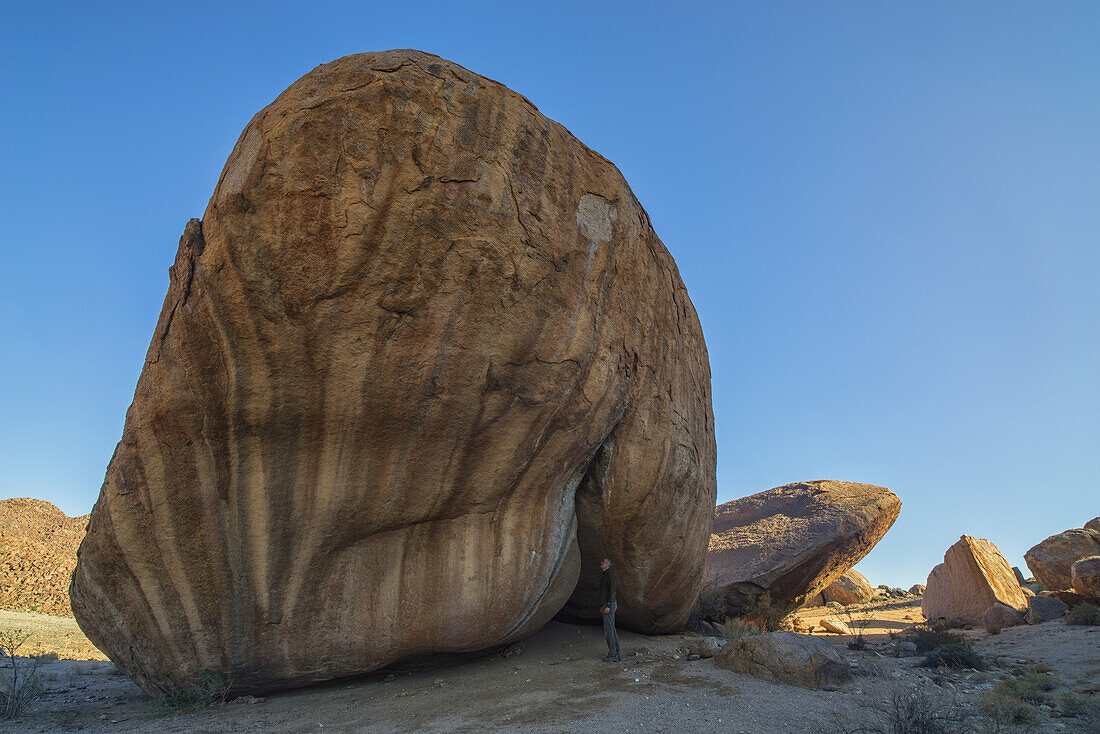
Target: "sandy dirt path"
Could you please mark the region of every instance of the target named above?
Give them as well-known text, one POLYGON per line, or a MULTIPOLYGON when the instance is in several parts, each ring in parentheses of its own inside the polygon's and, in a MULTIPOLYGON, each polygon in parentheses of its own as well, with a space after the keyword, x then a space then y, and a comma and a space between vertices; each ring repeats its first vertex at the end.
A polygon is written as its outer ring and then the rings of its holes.
MULTIPOLYGON (((622 635, 624 663, 612 664, 599 660, 605 652, 601 629, 553 623, 517 646, 456 661, 394 671, 256 699, 247 698, 192 713, 166 712, 107 662, 63 660, 41 666, 48 692, 17 722, 0 722, 0 732, 150 732, 187 734, 233 732, 295 733, 300 732, 668 732, 769 734, 832 731, 831 716, 858 714, 867 706, 887 699, 893 691, 925 691, 973 711, 979 695, 1016 669, 1027 669, 1039 661, 1051 664, 1068 689, 1089 690, 1100 678, 1100 628, 1069 627, 1059 621, 1031 627, 1009 629, 994 637, 981 630, 967 633, 994 665, 988 672, 961 671, 944 673, 917 667, 915 658, 897 659, 884 655, 885 643, 875 642, 867 652, 852 652, 837 635, 831 640, 854 667, 855 678, 836 692, 810 691, 754 679, 719 668, 710 660, 689 661, 678 651, 688 635, 650 637, 628 633, 622 635)), ((1073 719, 1050 720, 1041 731, 1076 731, 1073 719)), ((883 623, 913 612, 900 608, 884 611, 883 623)))

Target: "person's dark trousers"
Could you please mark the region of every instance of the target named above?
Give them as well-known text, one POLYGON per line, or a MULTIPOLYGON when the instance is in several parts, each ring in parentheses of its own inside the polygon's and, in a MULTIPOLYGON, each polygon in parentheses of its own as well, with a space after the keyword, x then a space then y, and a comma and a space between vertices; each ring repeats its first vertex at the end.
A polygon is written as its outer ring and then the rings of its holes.
POLYGON ((610 608, 610 612, 603 615, 603 623, 605 636, 609 651, 607 658, 614 660, 621 660, 621 656, 619 642, 615 625, 615 615, 617 607, 617 602, 612 602, 608 605, 610 608))

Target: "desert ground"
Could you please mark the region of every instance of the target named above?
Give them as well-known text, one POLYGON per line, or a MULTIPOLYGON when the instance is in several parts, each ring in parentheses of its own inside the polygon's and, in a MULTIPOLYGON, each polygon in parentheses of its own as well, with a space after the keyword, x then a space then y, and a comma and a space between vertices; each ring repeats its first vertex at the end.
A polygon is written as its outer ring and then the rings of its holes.
MULTIPOLYGON (((1001 680, 1045 664, 1060 683, 1058 691, 1094 693, 1100 690, 1100 627, 1066 625, 1063 620, 1010 628, 995 636, 978 629, 962 631, 990 664, 985 671, 922 668, 918 657, 894 658, 885 651, 892 633, 922 621, 919 599, 867 604, 849 609, 862 626, 869 647, 861 652, 847 649, 851 637, 815 632, 837 646, 856 675, 836 690, 813 691, 752 678, 720 668, 710 659, 688 660, 680 649, 695 635, 648 636, 622 633, 623 663, 601 662, 605 649, 600 627, 552 623, 520 644, 455 660, 431 662, 266 697, 244 697, 196 711, 172 710, 140 690, 87 642, 71 618, 29 613, 0 612, 0 631, 19 628, 33 635, 27 653, 54 653, 61 659, 43 661, 39 668, 47 690, 18 720, 0 723, 0 732, 269 732, 591 732, 837 732, 868 717, 870 708, 895 696, 925 696, 961 711, 977 711, 979 696, 1001 680)), ((1088 731, 1081 722, 1051 710, 1033 731, 1088 731)), ((836 611, 820 607, 796 611, 797 618, 811 623, 836 611)))

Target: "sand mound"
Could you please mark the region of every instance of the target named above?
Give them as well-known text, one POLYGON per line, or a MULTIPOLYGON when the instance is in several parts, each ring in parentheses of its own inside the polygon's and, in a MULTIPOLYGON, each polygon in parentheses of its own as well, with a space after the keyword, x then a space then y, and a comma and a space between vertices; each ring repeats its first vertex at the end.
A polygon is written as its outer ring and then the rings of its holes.
POLYGON ((37 612, 72 617, 68 589, 76 561, 77 549, 85 533, 88 515, 71 518, 49 502, 26 498, 15 498, 0 501, 0 609, 37 612))

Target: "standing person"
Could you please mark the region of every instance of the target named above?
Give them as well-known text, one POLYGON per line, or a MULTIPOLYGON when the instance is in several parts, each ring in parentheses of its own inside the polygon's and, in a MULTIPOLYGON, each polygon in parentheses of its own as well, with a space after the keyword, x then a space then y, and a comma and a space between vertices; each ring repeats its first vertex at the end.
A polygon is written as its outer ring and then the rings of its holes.
POLYGON ((616 580, 614 574, 611 570, 611 560, 605 557, 600 564, 602 571, 600 587, 600 600, 605 636, 609 651, 608 655, 603 660, 607 662, 621 662, 619 642, 615 626, 615 613, 617 608, 616 595, 616 580))

